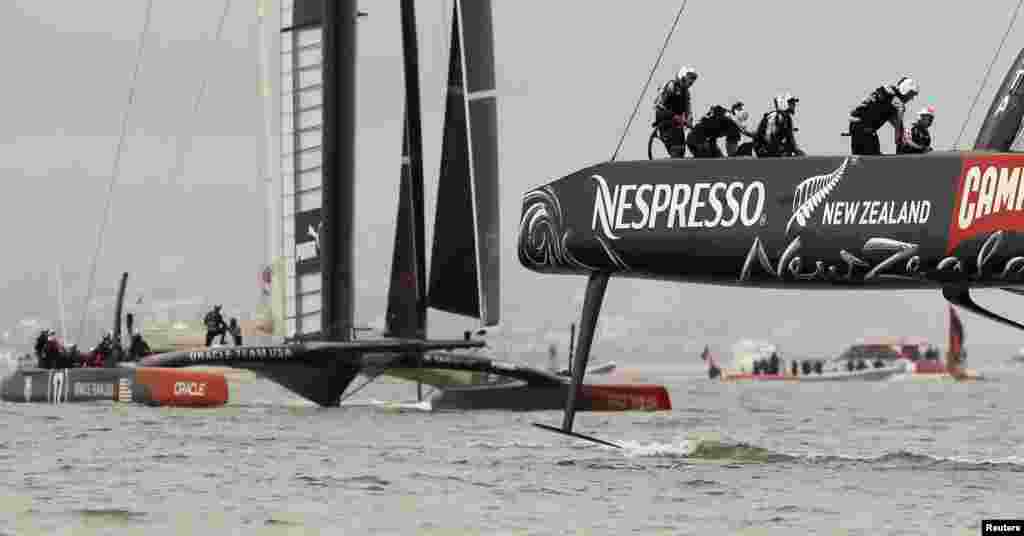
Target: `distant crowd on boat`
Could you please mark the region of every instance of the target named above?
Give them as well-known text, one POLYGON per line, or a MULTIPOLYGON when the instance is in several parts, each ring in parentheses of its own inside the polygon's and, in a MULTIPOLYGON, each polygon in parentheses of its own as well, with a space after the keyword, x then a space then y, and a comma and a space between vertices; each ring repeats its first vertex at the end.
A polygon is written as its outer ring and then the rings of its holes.
POLYGON ((34 352, 39 368, 48 369, 81 368, 100 368, 111 365, 116 365, 116 361, 135 361, 151 353, 151 349, 139 333, 135 333, 131 336, 131 340, 126 353, 119 341, 116 341, 112 332, 107 332, 96 346, 86 353, 81 352, 75 343, 66 344, 58 338, 56 332, 51 329, 45 329, 40 332, 35 341, 34 352))
MULTIPOLYGON (((752 365, 752 374, 757 375, 778 375, 783 374, 783 361, 779 357, 777 353, 773 352, 769 358, 755 359, 752 365)), ((797 376, 802 372, 803 375, 818 374, 822 374, 824 369, 824 361, 820 360, 790 360, 790 372, 792 376, 797 376)))
MULTIPOLYGON (((872 369, 880 369, 888 366, 887 362, 903 359, 917 364, 917 368, 924 372, 929 372, 933 369, 944 369, 944 365, 940 360, 939 350, 930 345, 922 354, 910 345, 905 346, 899 353, 884 345, 864 344, 854 346, 837 359, 844 363, 843 367, 846 372, 856 372, 872 369)), ((757 375, 782 374, 782 361, 774 351, 770 358, 754 359, 752 366, 752 374, 757 375)), ((825 360, 790 360, 790 375, 795 376, 802 375, 823 374, 825 360)))
MULTIPOLYGON (((695 69, 683 66, 662 88, 655 101, 653 123, 658 137, 672 158, 683 158, 688 148, 694 158, 720 158, 724 156, 791 157, 805 154, 796 141, 795 115, 798 98, 788 92, 772 98, 772 109, 764 114, 756 128, 749 128, 747 121, 749 117, 741 100, 733 100, 723 105, 712 105, 704 116, 695 122, 692 109, 691 88, 699 77, 695 69), (727 151, 723 154, 718 144, 719 137, 725 139, 727 151), (743 137, 750 138, 748 142, 739 144, 743 137)), ((876 88, 850 112, 847 130, 841 135, 850 137, 852 155, 882 155, 878 131, 887 123, 893 127, 895 144, 898 154, 916 154, 932 151, 930 128, 934 121, 935 111, 934 106, 926 106, 920 110, 916 121, 909 128, 905 128, 906 105, 920 93, 917 81, 904 76, 896 82, 876 88)))

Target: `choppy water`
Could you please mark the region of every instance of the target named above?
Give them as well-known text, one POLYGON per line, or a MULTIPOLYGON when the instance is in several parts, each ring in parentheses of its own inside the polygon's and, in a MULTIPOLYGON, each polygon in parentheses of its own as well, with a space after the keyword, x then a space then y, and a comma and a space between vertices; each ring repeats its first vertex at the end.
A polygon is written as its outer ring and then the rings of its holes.
POLYGON ((621 451, 581 443, 532 428, 530 422, 559 423, 560 413, 443 412, 375 405, 373 399, 409 399, 413 390, 408 384, 382 383, 369 387, 343 408, 317 409, 293 398, 278 387, 243 373, 231 374, 234 402, 224 409, 194 410, 113 405, 0 405, 5 430, 0 439, 0 533, 131 534, 572 534, 978 534, 980 519, 1021 517, 1024 500, 1024 430, 1016 426, 1024 368, 1008 364, 992 371, 1003 381, 979 384, 889 382, 879 383, 733 385, 708 382, 696 366, 673 369, 639 369, 641 376, 660 377, 669 385, 676 410, 667 413, 579 414, 577 428, 627 446, 621 451))

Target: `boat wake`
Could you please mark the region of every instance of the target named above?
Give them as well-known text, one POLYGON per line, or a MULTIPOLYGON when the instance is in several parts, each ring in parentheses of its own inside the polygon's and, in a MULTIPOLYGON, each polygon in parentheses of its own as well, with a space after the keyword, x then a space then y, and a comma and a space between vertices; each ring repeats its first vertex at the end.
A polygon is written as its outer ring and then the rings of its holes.
POLYGON ((622 450, 601 446, 592 447, 612 452, 622 452, 628 459, 644 458, 667 459, 683 464, 708 462, 769 464, 774 463, 788 463, 821 466, 841 466, 862 465, 868 468, 903 468, 920 470, 993 471, 1024 472, 1024 456, 1010 456, 991 458, 979 456, 940 456, 900 449, 871 456, 863 456, 836 454, 787 453, 741 442, 714 439, 698 438, 671 442, 642 443, 635 441, 621 441, 622 450))
POLYGON ((796 457, 753 445, 710 439, 685 439, 676 443, 653 443, 645 444, 633 441, 620 442, 626 456, 630 458, 658 458, 681 459, 697 461, 711 461, 753 463, 775 463, 795 461, 796 457))

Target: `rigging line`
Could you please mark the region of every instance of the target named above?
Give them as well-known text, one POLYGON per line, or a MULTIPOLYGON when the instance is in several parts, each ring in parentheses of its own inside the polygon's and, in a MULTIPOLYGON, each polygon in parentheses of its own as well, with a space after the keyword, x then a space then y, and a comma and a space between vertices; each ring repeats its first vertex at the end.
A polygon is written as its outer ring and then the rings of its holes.
POLYGON ((640 104, 659 65, 664 53, 675 30, 682 14, 689 0, 683 0, 672 26, 666 37, 660 52, 651 70, 648 78, 638 98, 633 111, 628 121, 616 148, 612 156, 611 161, 615 160, 638 110, 640 104))
POLYGON ((146 8, 143 28, 141 32, 137 51, 136 62, 129 89, 128 101, 122 115, 119 138, 115 154, 103 215, 98 233, 96 246, 91 264, 88 289, 78 333, 78 339, 83 341, 84 332, 89 314, 89 308, 94 290, 97 262, 102 246, 103 237, 111 209, 113 191, 116 184, 120 169, 120 163, 127 132, 128 117, 135 98, 137 80, 140 72, 145 48, 146 38, 149 32, 154 1, 148 0, 146 8))
POLYGON ((974 98, 956 139, 951 149, 956 149, 969 121, 973 111, 991 73, 991 71, 1006 41, 1010 34, 1021 8, 1024 4, 1024 0, 1019 0, 1013 15, 994 56, 990 63, 980 86, 974 98))
MULTIPOLYGON (((185 143, 181 143, 181 135, 179 135, 176 145, 177 151, 175 166, 168 178, 168 183, 174 184, 183 173, 186 148, 191 146, 192 136, 185 137, 185 143)), ((212 41, 216 43, 221 40, 225 22, 230 10, 231 0, 225 0, 223 10, 218 21, 214 36, 212 41)), ((200 85, 194 100, 192 114, 193 119, 198 115, 202 99, 205 93, 208 82, 208 71, 200 81, 200 85)), ((211 41, 207 38, 207 42, 211 41)))
MULTIPOLYGON (((274 125, 272 119, 274 115, 273 103, 275 102, 273 90, 271 83, 270 50, 270 41, 267 34, 270 30, 270 23, 267 18, 269 14, 269 0, 259 0, 257 11, 257 23, 259 58, 259 86, 262 108, 264 155, 265 160, 261 172, 265 185, 266 205, 264 214, 266 238, 264 242, 264 261, 269 265, 273 263, 273 259, 281 254, 278 242, 275 214, 275 208, 280 201, 275 195, 276 175, 274 164, 276 157, 274 143, 274 125)), ((275 56, 280 57, 279 53, 275 56)))

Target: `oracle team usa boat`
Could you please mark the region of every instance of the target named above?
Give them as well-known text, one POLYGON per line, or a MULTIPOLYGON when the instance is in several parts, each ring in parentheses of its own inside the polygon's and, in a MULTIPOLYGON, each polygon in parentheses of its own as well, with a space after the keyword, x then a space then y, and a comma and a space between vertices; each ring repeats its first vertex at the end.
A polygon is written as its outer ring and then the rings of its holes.
MULTIPOLYGON (((500 323, 500 268, 497 101, 490 1, 453 1, 447 100, 429 282, 427 277, 419 74, 413 1, 403 0, 400 5, 406 91, 399 195, 385 334, 357 339, 354 328, 355 138, 356 29, 361 16, 354 1, 286 0, 263 17, 275 42, 270 70, 280 76, 270 93, 267 131, 274 132, 280 156, 270 167, 277 187, 270 203, 277 229, 271 233, 273 331, 285 344, 184 350, 146 357, 142 364, 163 366, 224 365, 252 370, 317 404, 336 407, 358 374, 372 378, 384 374, 439 387, 430 404, 435 408, 555 409, 561 407, 569 385, 567 377, 473 352, 486 344, 469 336, 440 341, 427 337, 427 308, 476 319, 475 332, 493 329, 500 323)), ((580 408, 597 410, 670 409, 669 395, 662 385, 588 385, 580 408)))
MULTIPOLYGON (((586 275, 588 280, 573 371, 585 371, 605 290, 612 276, 758 288, 878 290, 937 288, 951 304, 1021 330, 1024 325, 987 310, 971 299, 972 288, 998 288, 1024 295, 1024 154, 1010 152, 1024 115, 1024 51, 1020 52, 1003 80, 971 151, 931 152, 924 155, 832 156, 614 161, 591 165, 524 194, 518 241, 520 264, 536 273, 586 275)), ((537 426, 572 435, 577 390, 569 389, 562 427, 537 426)), ((581 384, 577 373, 572 385, 581 384)))

